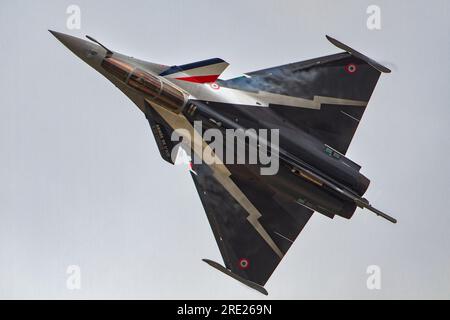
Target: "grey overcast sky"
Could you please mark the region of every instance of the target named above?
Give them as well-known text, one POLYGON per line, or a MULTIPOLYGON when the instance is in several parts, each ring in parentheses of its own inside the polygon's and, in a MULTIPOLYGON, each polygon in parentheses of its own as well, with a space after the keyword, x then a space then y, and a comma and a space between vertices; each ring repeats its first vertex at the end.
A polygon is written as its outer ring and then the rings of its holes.
POLYGON ((450 141, 449 136, 450 2, 446 0, 423 1, 351 0, 343 1, 234 1, 80 1, 5 1, 0 2, 0 57, 2 74, 0 83, 0 298, 147 298, 151 299, 182 298, 266 299, 262 295, 221 274, 201 261, 203 257, 222 261, 203 209, 188 172, 184 166, 173 167, 162 161, 145 117, 122 93, 72 54, 46 31, 52 29, 77 36, 91 35, 117 51, 143 59, 170 65, 186 63, 219 56, 232 64, 222 77, 229 78, 250 71, 338 52, 324 37, 329 34, 390 67, 394 72, 382 76, 347 155, 362 166, 362 172, 373 181, 366 195, 375 205, 398 218, 399 224, 393 225, 361 209, 351 220, 314 215, 266 286, 270 298, 303 299, 450 298, 450 141), (81 267, 81 290, 67 290, 66 271, 69 264, 81 267), (81 30, 68 30, 66 9, 73 3, 81 8, 81 30), (368 30, 366 9, 373 3, 381 8, 381 30, 368 30), (367 290, 368 265, 378 265, 381 269, 381 290, 367 290))

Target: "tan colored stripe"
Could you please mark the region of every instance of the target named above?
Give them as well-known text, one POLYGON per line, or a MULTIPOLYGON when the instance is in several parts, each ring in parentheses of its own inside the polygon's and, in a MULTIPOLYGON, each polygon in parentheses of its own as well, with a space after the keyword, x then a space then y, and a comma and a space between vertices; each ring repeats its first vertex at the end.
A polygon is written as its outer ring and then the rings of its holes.
POLYGON ((158 105, 152 104, 152 106, 174 130, 178 128, 187 130, 191 135, 187 137, 183 135, 183 138, 189 141, 194 151, 208 163, 214 163, 208 166, 213 170, 214 176, 237 202, 249 213, 247 219, 261 236, 278 256, 282 258, 283 254, 270 236, 258 220, 261 216, 260 212, 254 206, 251 202, 239 188, 230 178, 231 174, 221 160, 214 153, 207 143, 203 141, 202 137, 200 135, 192 126, 186 118, 181 114, 175 114, 158 105), (198 150, 202 150, 202 155, 198 154, 198 150), (193 146, 191 137, 194 137, 194 144, 193 146), (199 143, 203 144, 200 147, 199 143), (209 161, 214 159, 214 161, 209 161))
POLYGON ((362 107, 367 106, 367 101, 354 100, 348 99, 344 99, 331 97, 319 96, 314 96, 314 101, 319 104, 330 104, 335 105, 356 106, 360 106, 362 107))
POLYGON ((367 102, 363 101, 330 97, 322 96, 314 96, 313 100, 302 98, 285 95, 277 94, 261 91, 257 93, 249 93, 249 95, 269 105, 280 105, 294 107, 314 109, 320 109, 322 104, 340 105, 353 106, 360 106, 362 107, 367 106, 367 102))

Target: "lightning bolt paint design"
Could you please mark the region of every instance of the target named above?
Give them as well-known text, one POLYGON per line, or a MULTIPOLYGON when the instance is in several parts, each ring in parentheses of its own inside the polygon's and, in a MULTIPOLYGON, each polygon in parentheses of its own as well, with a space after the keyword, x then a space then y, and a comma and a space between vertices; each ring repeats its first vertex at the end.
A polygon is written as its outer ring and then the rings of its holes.
POLYGON ((180 133, 184 139, 190 142, 193 147, 194 152, 199 156, 203 157, 206 163, 213 163, 209 166, 212 170, 214 176, 228 192, 248 213, 247 219, 249 222, 271 248, 279 257, 281 259, 284 255, 280 249, 275 243, 268 233, 264 228, 259 221, 261 214, 258 210, 234 182, 230 179, 231 174, 223 163, 214 153, 207 143, 202 138, 199 133, 195 130, 191 124, 183 115, 173 113, 155 104, 151 104, 155 111, 159 113, 164 120, 175 130, 179 128, 184 129, 189 133, 186 137, 181 131, 180 133), (203 154, 197 154, 200 149, 203 154))

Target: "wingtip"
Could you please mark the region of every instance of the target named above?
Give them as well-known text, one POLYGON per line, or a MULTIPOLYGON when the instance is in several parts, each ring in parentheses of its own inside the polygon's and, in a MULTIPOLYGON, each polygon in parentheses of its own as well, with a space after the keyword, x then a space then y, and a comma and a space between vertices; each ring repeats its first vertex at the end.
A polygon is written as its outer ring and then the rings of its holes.
POLYGON ((342 43, 336 39, 332 37, 329 35, 325 35, 327 40, 333 44, 333 45, 337 46, 342 45, 342 43))
POLYGON ((224 267, 218 263, 209 259, 202 259, 202 261, 206 263, 212 267, 223 273, 240 282, 248 287, 257 291, 267 296, 268 295, 268 291, 262 286, 249 280, 245 279, 242 277, 234 273, 230 270, 224 267))
POLYGON ((327 40, 335 46, 345 51, 358 58, 363 60, 369 64, 380 72, 385 73, 391 73, 391 70, 372 59, 357 51, 338 40, 328 35, 326 35, 327 40))

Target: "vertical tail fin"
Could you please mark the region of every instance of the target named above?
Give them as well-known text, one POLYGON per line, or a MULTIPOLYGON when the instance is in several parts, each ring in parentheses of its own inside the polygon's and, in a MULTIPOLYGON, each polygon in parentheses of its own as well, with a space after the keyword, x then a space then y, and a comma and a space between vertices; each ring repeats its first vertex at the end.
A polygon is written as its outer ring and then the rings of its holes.
POLYGON ((161 73, 160 75, 171 79, 175 79, 180 80, 197 83, 208 83, 215 82, 223 71, 227 68, 229 64, 223 60, 219 58, 214 58, 206 60, 178 66, 173 66, 161 73))

